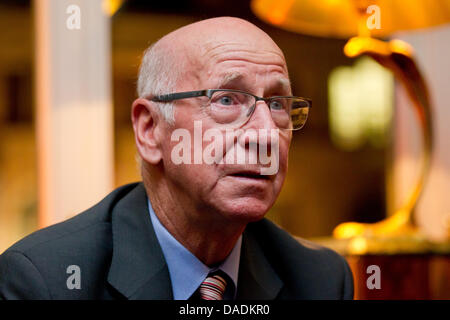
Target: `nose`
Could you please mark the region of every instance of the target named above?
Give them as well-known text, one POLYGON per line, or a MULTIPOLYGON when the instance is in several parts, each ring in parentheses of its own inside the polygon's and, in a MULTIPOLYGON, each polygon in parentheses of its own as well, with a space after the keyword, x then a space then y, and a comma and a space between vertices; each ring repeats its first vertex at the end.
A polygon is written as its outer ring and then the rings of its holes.
POLYGON ((274 123, 271 112, 269 107, 265 101, 260 100, 256 102, 255 109, 253 113, 250 117, 243 129, 248 129, 250 128, 258 130, 259 129, 265 129, 269 130, 278 128, 276 124, 274 123))
POLYGON ((251 145, 255 145, 266 148, 270 154, 272 142, 272 135, 276 133, 272 129, 278 130, 277 126, 274 122, 271 113, 270 109, 265 101, 257 101, 254 111, 247 123, 240 129, 244 130, 245 134, 240 135, 239 139, 239 144, 247 150, 251 145), (264 146, 260 145, 264 143, 264 146))

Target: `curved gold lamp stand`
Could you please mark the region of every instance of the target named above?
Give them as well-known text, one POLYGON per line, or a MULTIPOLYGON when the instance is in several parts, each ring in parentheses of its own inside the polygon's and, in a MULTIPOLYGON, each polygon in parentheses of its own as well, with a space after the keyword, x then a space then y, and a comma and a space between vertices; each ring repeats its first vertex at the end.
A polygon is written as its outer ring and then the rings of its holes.
POLYGON ((404 204, 391 216, 386 219, 376 223, 365 223, 349 222, 341 224, 334 229, 333 236, 339 239, 355 239, 353 246, 350 242, 350 251, 364 251, 368 249, 368 240, 379 240, 388 238, 392 242, 393 238, 401 239, 405 237, 420 239, 420 235, 413 223, 413 212, 425 183, 426 178, 429 173, 433 142, 432 115, 428 91, 424 80, 413 58, 412 48, 406 43, 400 40, 393 40, 386 42, 369 37, 358 36, 350 39, 344 48, 345 54, 349 57, 356 57, 362 55, 368 55, 383 66, 392 71, 397 80, 402 84, 413 104, 414 109, 420 124, 423 140, 423 148, 420 173, 404 204))

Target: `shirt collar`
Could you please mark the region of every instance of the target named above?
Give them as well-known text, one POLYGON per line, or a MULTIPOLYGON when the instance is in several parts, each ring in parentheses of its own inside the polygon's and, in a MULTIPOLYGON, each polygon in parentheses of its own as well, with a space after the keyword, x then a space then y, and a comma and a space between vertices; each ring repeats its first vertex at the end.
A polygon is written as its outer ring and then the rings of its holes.
POLYGON ((158 240, 165 258, 168 267, 171 281, 174 300, 187 300, 197 289, 210 272, 220 270, 224 272, 230 277, 234 284, 235 291, 234 296, 236 295, 237 283, 239 267, 241 246, 242 242, 242 234, 238 239, 233 249, 226 259, 218 266, 214 268, 210 268, 204 264, 194 255, 175 239, 161 223, 157 217, 153 209, 148 199, 148 205, 150 217, 158 240))

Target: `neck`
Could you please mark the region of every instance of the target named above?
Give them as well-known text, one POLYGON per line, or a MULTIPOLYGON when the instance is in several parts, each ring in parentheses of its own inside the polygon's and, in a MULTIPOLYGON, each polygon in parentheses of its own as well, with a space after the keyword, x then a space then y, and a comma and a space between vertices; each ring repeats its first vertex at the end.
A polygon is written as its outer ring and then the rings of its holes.
POLYGON ((245 229, 246 224, 241 222, 237 223, 230 222, 217 212, 213 212, 211 208, 204 208, 200 209, 192 203, 189 198, 185 199, 181 196, 171 191, 164 179, 160 179, 157 183, 145 183, 147 194, 157 217, 161 223, 173 237, 207 266, 212 266, 222 262, 230 253, 234 247, 239 237, 245 229))

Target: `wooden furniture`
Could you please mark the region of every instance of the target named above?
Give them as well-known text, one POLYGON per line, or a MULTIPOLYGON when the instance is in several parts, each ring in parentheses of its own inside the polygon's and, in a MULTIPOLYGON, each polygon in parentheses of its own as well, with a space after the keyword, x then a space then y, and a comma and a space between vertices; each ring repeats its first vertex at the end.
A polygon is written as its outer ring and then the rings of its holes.
POLYGON ((443 243, 434 243, 409 239, 398 241, 390 239, 366 242, 365 253, 356 253, 349 240, 340 240, 329 238, 322 238, 313 240, 338 252, 346 258, 353 272, 355 293, 354 298, 358 300, 371 300, 375 299, 392 300, 417 299, 450 299, 450 241, 443 243), (374 278, 370 278, 375 272, 370 266, 379 266, 380 285, 379 289, 373 287, 374 278))

